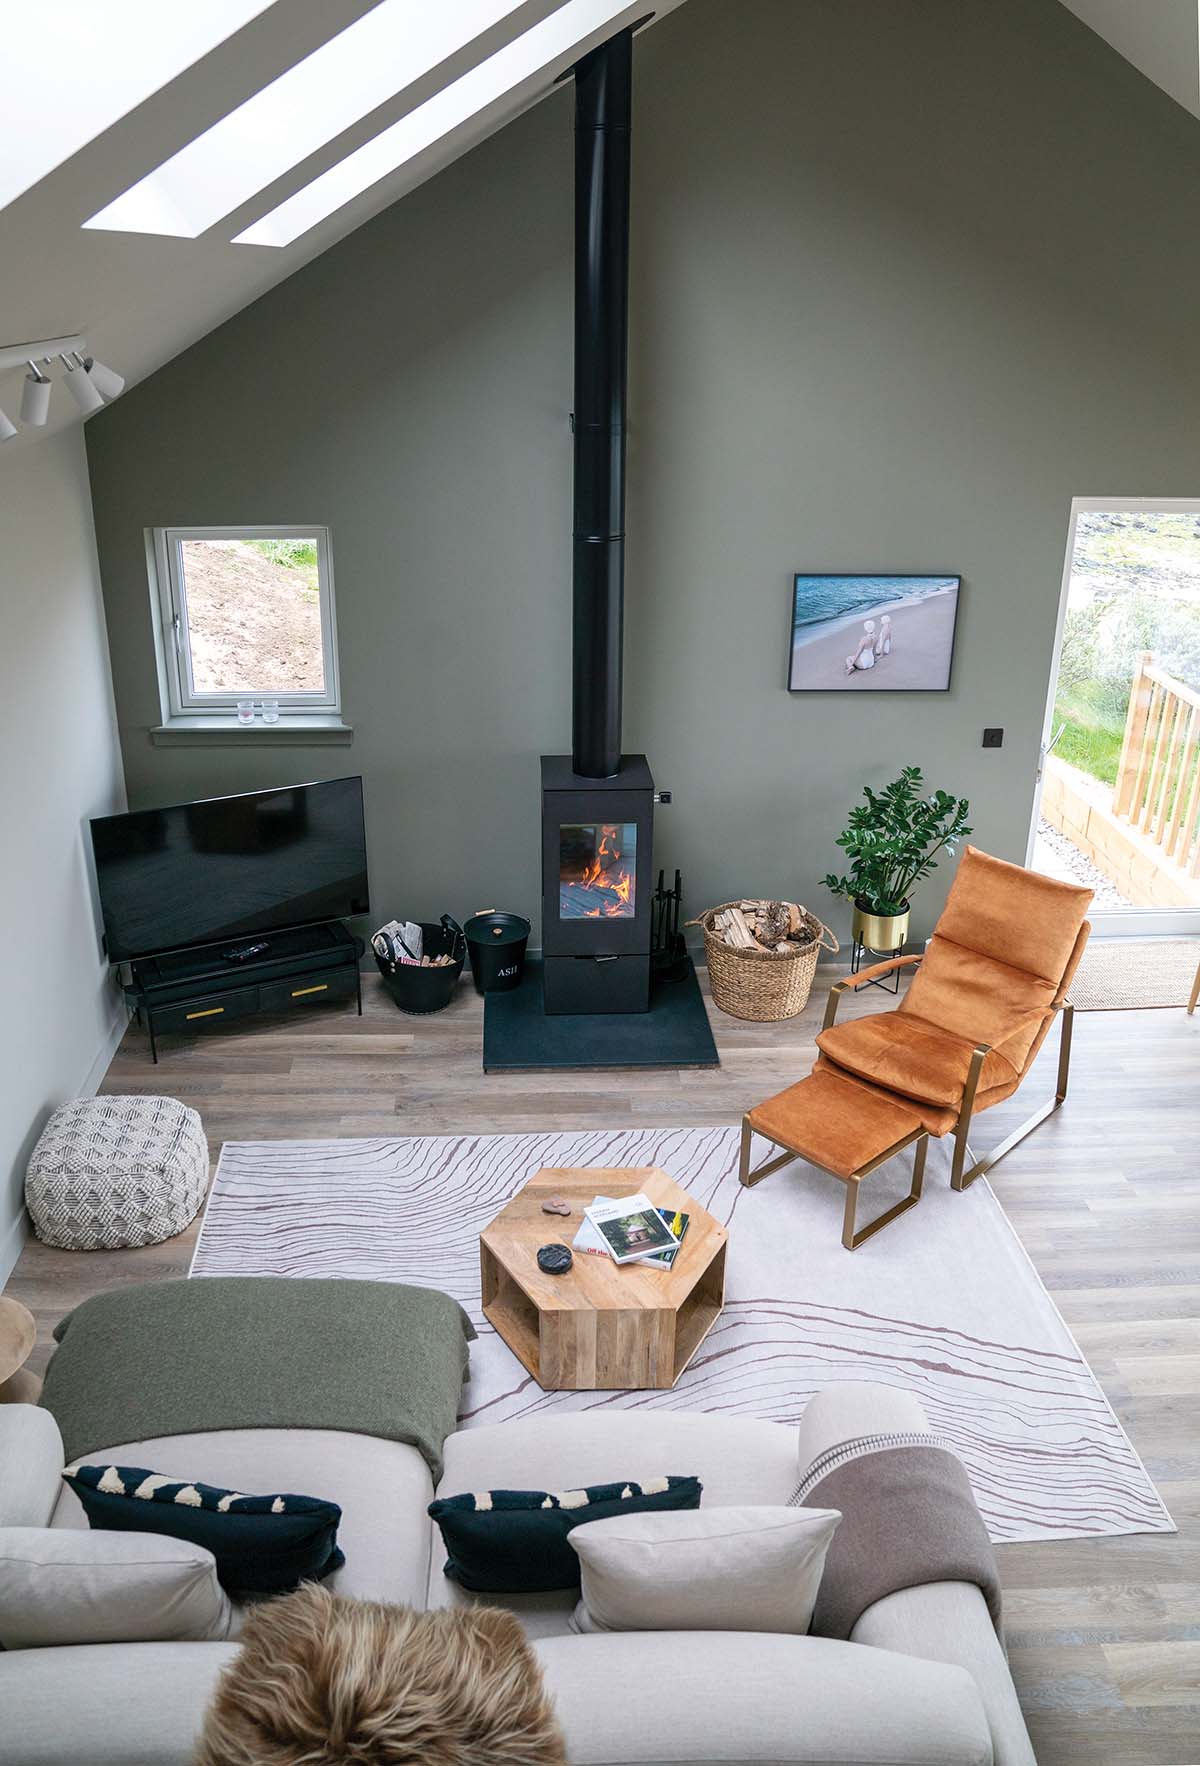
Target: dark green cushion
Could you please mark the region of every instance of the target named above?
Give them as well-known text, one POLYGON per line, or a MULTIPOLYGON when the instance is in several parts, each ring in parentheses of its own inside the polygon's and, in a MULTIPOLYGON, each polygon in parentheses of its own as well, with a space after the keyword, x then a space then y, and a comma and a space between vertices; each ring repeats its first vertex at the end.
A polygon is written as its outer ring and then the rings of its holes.
POLYGON ((447 1550, 446 1575, 471 1591, 495 1593, 550 1591, 580 1586, 580 1562, 567 1537, 573 1528, 583 1523, 635 1512, 692 1509, 700 1505, 702 1486, 696 1477, 670 1476, 657 1479, 606 1484, 565 1492, 497 1490, 436 1499, 427 1510, 439 1526, 447 1550))
POLYGON ((184 1480, 163 1478, 143 1468, 85 1465, 61 1474, 80 1501, 93 1529, 160 1534, 197 1544, 212 1553, 221 1585, 234 1594, 271 1594, 291 1591, 302 1581, 323 1578, 346 1562, 336 1540, 342 1509, 335 1503, 295 1494, 249 1495, 184 1480))

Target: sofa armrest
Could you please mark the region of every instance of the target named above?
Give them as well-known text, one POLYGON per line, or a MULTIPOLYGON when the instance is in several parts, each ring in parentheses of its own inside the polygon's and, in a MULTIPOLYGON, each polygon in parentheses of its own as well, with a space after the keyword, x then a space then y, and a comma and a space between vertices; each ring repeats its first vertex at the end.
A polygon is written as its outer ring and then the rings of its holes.
POLYGON ((918 1399, 908 1390, 867 1382, 844 1382, 813 1395, 801 1416, 798 1429, 798 1476, 801 1481, 820 1456, 845 1442, 877 1434, 927 1431, 929 1425, 918 1399))
POLYGON ((991 1731, 995 1766, 1036 1766, 1036 1760, 1004 1652, 980 1589, 966 1582, 936 1582, 898 1591, 877 1602, 862 1615, 852 1633, 853 1642, 964 1668, 970 1673, 979 1692, 991 1731))
POLYGON ((30 1404, 0 1404, 0 1527, 47 1527, 62 1489, 60 1476, 65 1464, 62 1438, 53 1415, 41 1408, 30 1404))

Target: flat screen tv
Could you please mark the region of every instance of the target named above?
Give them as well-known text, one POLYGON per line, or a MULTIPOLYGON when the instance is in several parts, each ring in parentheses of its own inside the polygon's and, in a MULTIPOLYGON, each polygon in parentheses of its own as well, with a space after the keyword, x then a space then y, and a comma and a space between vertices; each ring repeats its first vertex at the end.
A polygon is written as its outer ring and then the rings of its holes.
POLYGON ((108 959, 113 962, 370 912, 361 777, 348 777, 94 819, 90 824, 108 959))

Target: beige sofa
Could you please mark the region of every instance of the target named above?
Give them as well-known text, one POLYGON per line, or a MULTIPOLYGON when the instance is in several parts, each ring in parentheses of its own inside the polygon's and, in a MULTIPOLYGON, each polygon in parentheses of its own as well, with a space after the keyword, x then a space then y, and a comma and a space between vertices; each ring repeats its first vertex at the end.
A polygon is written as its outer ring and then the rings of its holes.
MULTIPOLYGON (((577 1635, 567 1627, 574 1596, 507 1597, 532 1635, 576 1766, 844 1766, 1029 1766, 1035 1761, 1005 1659, 978 1588, 944 1581, 890 1595, 863 1614, 849 1643, 765 1633, 671 1632, 577 1635), (623 1700, 613 1689, 644 1686, 654 1697, 623 1700)), ((837 1442, 870 1432, 923 1428, 924 1415, 911 1395, 865 1384, 834 1387, 811 1401, 798 1430, 763 1421, 638 1409, 538 1418, 460 1432, 448 1438, 440 1494, 491 1487, 566 1488, 631 1476, 699 1474, 706 1505, 784 1504, 815 1457, 837 1442)), ((411 1448, 371 1437, 324 1432, 253 1430, 115 1444, 87 1461, 132 1464, 242 1490, 302 1489, 340 1502, 346 1565, 329 1580, 342 1593, 425 1606, 470 1599, 443 1576, 441 1543, 425 1511, 435 1493, 424 1460, 411 1448)), ((185 1766, 215 1680, 238 1644, 172 1642, 29 1649, 0 1654, 0 1766, 185 1766)), ((49 1413, 26 1406, 0 1407, 0 1526, 86 1526, 77 1498, 61 1481, 61 1441, 49 1413)))

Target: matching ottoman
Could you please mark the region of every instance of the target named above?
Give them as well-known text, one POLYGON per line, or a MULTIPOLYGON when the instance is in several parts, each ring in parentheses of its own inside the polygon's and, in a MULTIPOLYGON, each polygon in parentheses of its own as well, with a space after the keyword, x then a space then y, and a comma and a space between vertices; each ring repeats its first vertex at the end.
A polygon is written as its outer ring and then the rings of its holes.
POLYGON ((743 1119, 739 1179, 747 1188, 798 1158, 831 1173, 846 1185, 842 1243, 849 1252, 920 1201, 929 1136, 919 1108, 901 1097, 886 1095, 820 1062, 809 1076, 751 1110, 743 1119), (908 1146, 914 1146, 912 1181, 909 1194, 866 1226, 855 1228, 858 1194, 861 1181, 908 1146), (785 1150, 780 1155, 751 1171, 751 1147, 754 1134, 785 1150))
POLYGON ((26 1176, 25 1199, 38 1239, 57 1247, 76 1250, 126 1248, 159 1243, 177 1234, 194 1218, 204 1200, 208 1179, 208 1148, 198 1112, 171 1098, 148 1096, 105 1096, 72 1101, 55 1110, 32 1154, 26 1176))

